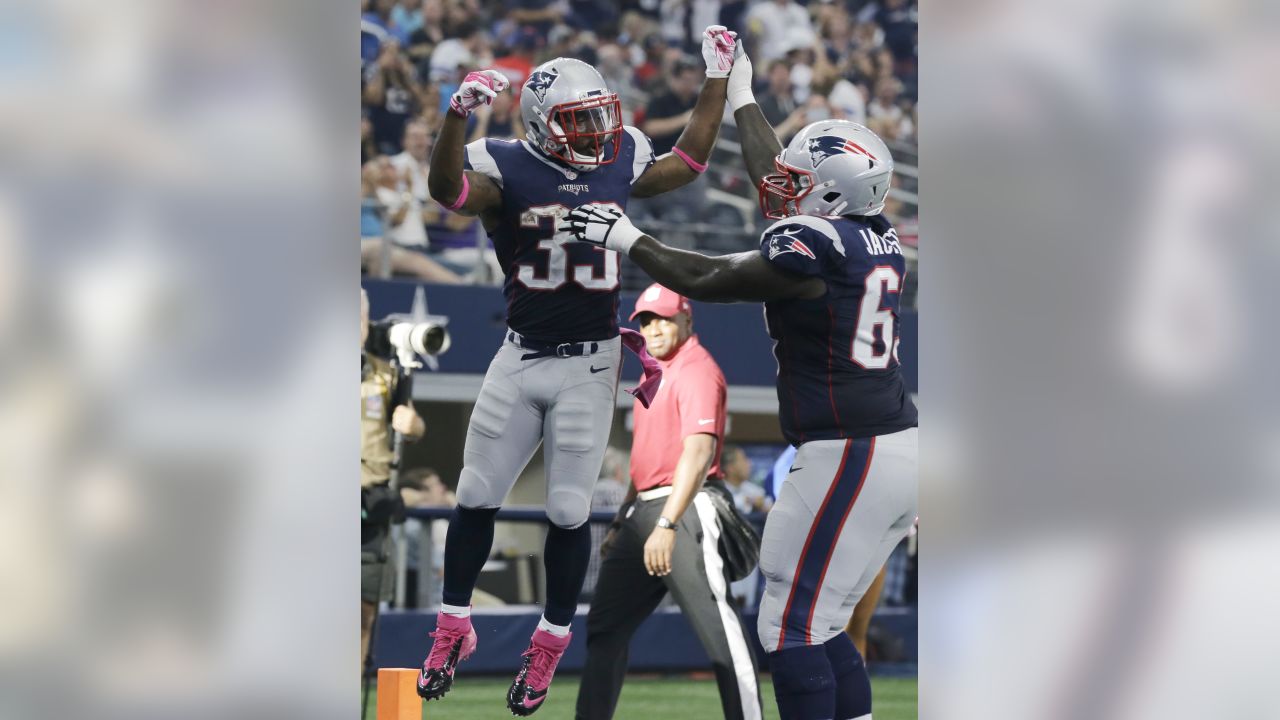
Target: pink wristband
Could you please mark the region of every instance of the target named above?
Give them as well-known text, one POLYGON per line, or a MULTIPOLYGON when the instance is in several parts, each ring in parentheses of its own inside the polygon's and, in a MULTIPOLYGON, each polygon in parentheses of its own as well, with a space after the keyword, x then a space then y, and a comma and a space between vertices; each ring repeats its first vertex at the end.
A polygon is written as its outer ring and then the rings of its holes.
POLYGON ((465 202, 469 193, 469 181, 465 172, 465 170, 462 175, 462 189, 457 199, 451 204, 443 206, 450 211, 457 211, 465 202))
POLYGON ((677 147, 673 147, 673 152, 693 171, 700 174, 706 171, 708 165, 704 163, 699 163, 691 158, 689 155, 677 147))

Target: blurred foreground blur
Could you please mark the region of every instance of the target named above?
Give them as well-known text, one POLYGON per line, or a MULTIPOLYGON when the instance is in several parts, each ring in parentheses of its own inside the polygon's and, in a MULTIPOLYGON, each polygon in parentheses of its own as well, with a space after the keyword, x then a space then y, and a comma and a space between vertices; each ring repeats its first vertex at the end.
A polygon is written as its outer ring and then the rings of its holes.
POLYGON ((358 123, 342 81, 358 40, 334 8, 332 19, 305 3, 126 2, 25 4, 0 10, 4 155, 0 184, 0 628, 0 718, 348 718, 358 709, 356 694, 342 691, 343 649, 355 647, 356 526, 349 483, 334 482, 357 458, 355 423, 342 421, 356 337, 354 253, 328 239, 357 232, 329 197, 355 198, 355 153, 341 150, 358 123))
POLYGON ((1079 3, 922 3, 921 151, 932 196, 921 224, 932 234, 921 282, 921 393, 933 401, 922 409, 921 525, 937 531, 940 550, 921 564, 921 702, 925 717, 990 718, 1280 717, 1280 702, 1266 684, 1276 667, 1279 525, 1276 384, 1268 362, 1275 352, 1276 207, 1270 196, 1278 147, 1275 7, 1245 3, 1079 3))

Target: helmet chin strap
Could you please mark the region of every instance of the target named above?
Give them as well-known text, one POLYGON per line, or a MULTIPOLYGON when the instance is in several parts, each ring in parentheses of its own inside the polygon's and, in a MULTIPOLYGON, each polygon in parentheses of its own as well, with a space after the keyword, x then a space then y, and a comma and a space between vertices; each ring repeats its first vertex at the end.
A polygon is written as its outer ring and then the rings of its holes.
POLYGON ((558 143, 548 138, 546 142, 539 148, 548 159, 559 164, 568 166, 578 172, 591 172, 599 167, 595 162, 583 163, 580 158, 590 161, 595 161, 594 156, 583 155, 567 145, 558 143), (566 160, 554 154, 549 146, 561 146, 571 159, 566 160))
POLYGON ((599 159, 595 156, 590 156, 580 153, 573 148, 566 145, 566 150, 574 162, 580 163, 584 166, 575 168, 581 171, 589 171, 597 168, 599 159))

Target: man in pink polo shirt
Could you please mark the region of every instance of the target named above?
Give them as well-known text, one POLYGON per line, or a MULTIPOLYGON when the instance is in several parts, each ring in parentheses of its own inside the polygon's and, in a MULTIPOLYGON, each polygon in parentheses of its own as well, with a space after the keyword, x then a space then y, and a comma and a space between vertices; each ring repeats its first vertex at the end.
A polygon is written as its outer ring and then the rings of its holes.
POLYGON ((712 663, 719 688, 725 719, 737 720, 762 718, 756 666, 738 610, 730 603, 725 564, 719 552, 720 525, 707 493, 723 483, 719 462, 725 428, 726 383, 720 368, 692 331, 692 310, 687 299, 654 283, 640 296, 630 319, 638 322, 649 352, 663 366, 662 384, 648 410, 636 405, 628 498, 602 547, 603 559, 587 623, 587 657, 579 692, 576 717, 580 720, 598 720, 612 718, 626 673, 629 643, 635 630, 670 591, 696 633, 712 663))

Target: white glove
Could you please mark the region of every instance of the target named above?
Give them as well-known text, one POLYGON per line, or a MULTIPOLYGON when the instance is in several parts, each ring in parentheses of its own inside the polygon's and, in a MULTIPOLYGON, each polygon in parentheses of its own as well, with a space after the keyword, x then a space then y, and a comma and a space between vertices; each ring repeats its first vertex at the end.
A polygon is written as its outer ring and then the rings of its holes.
POLYGON ((720 25, 713 25, 707 27, 704 31, 702 42, 702 53, 706 66, 706 78, 724 78, 728 76, 730 70, 734 63, 737 34, 720 25))
POLYGON ((728 75, 727 98, 732 110, 736 112, 740 108, 750 104, 756 103, 752 89, 752 65, 750 60, 746 55, 740 40, 735 44, 735 54, 731 72, 728 75))
POLYGON ((614 205, 590 203, 578 207, 569 214, 568 219, 569 230, 574 240, 593 244, 626 255, 637 239, 645 234, 634 226, 626 215, 614 205))
POLYGON ((461 117, 467 117, 478 107, 491 104, 497 93, 506 90, 510 84, 507 78, 499 72, 492 70, 481 70, 468 73, 458 89, 452 96, 450 100, 450 109, 461 117))

